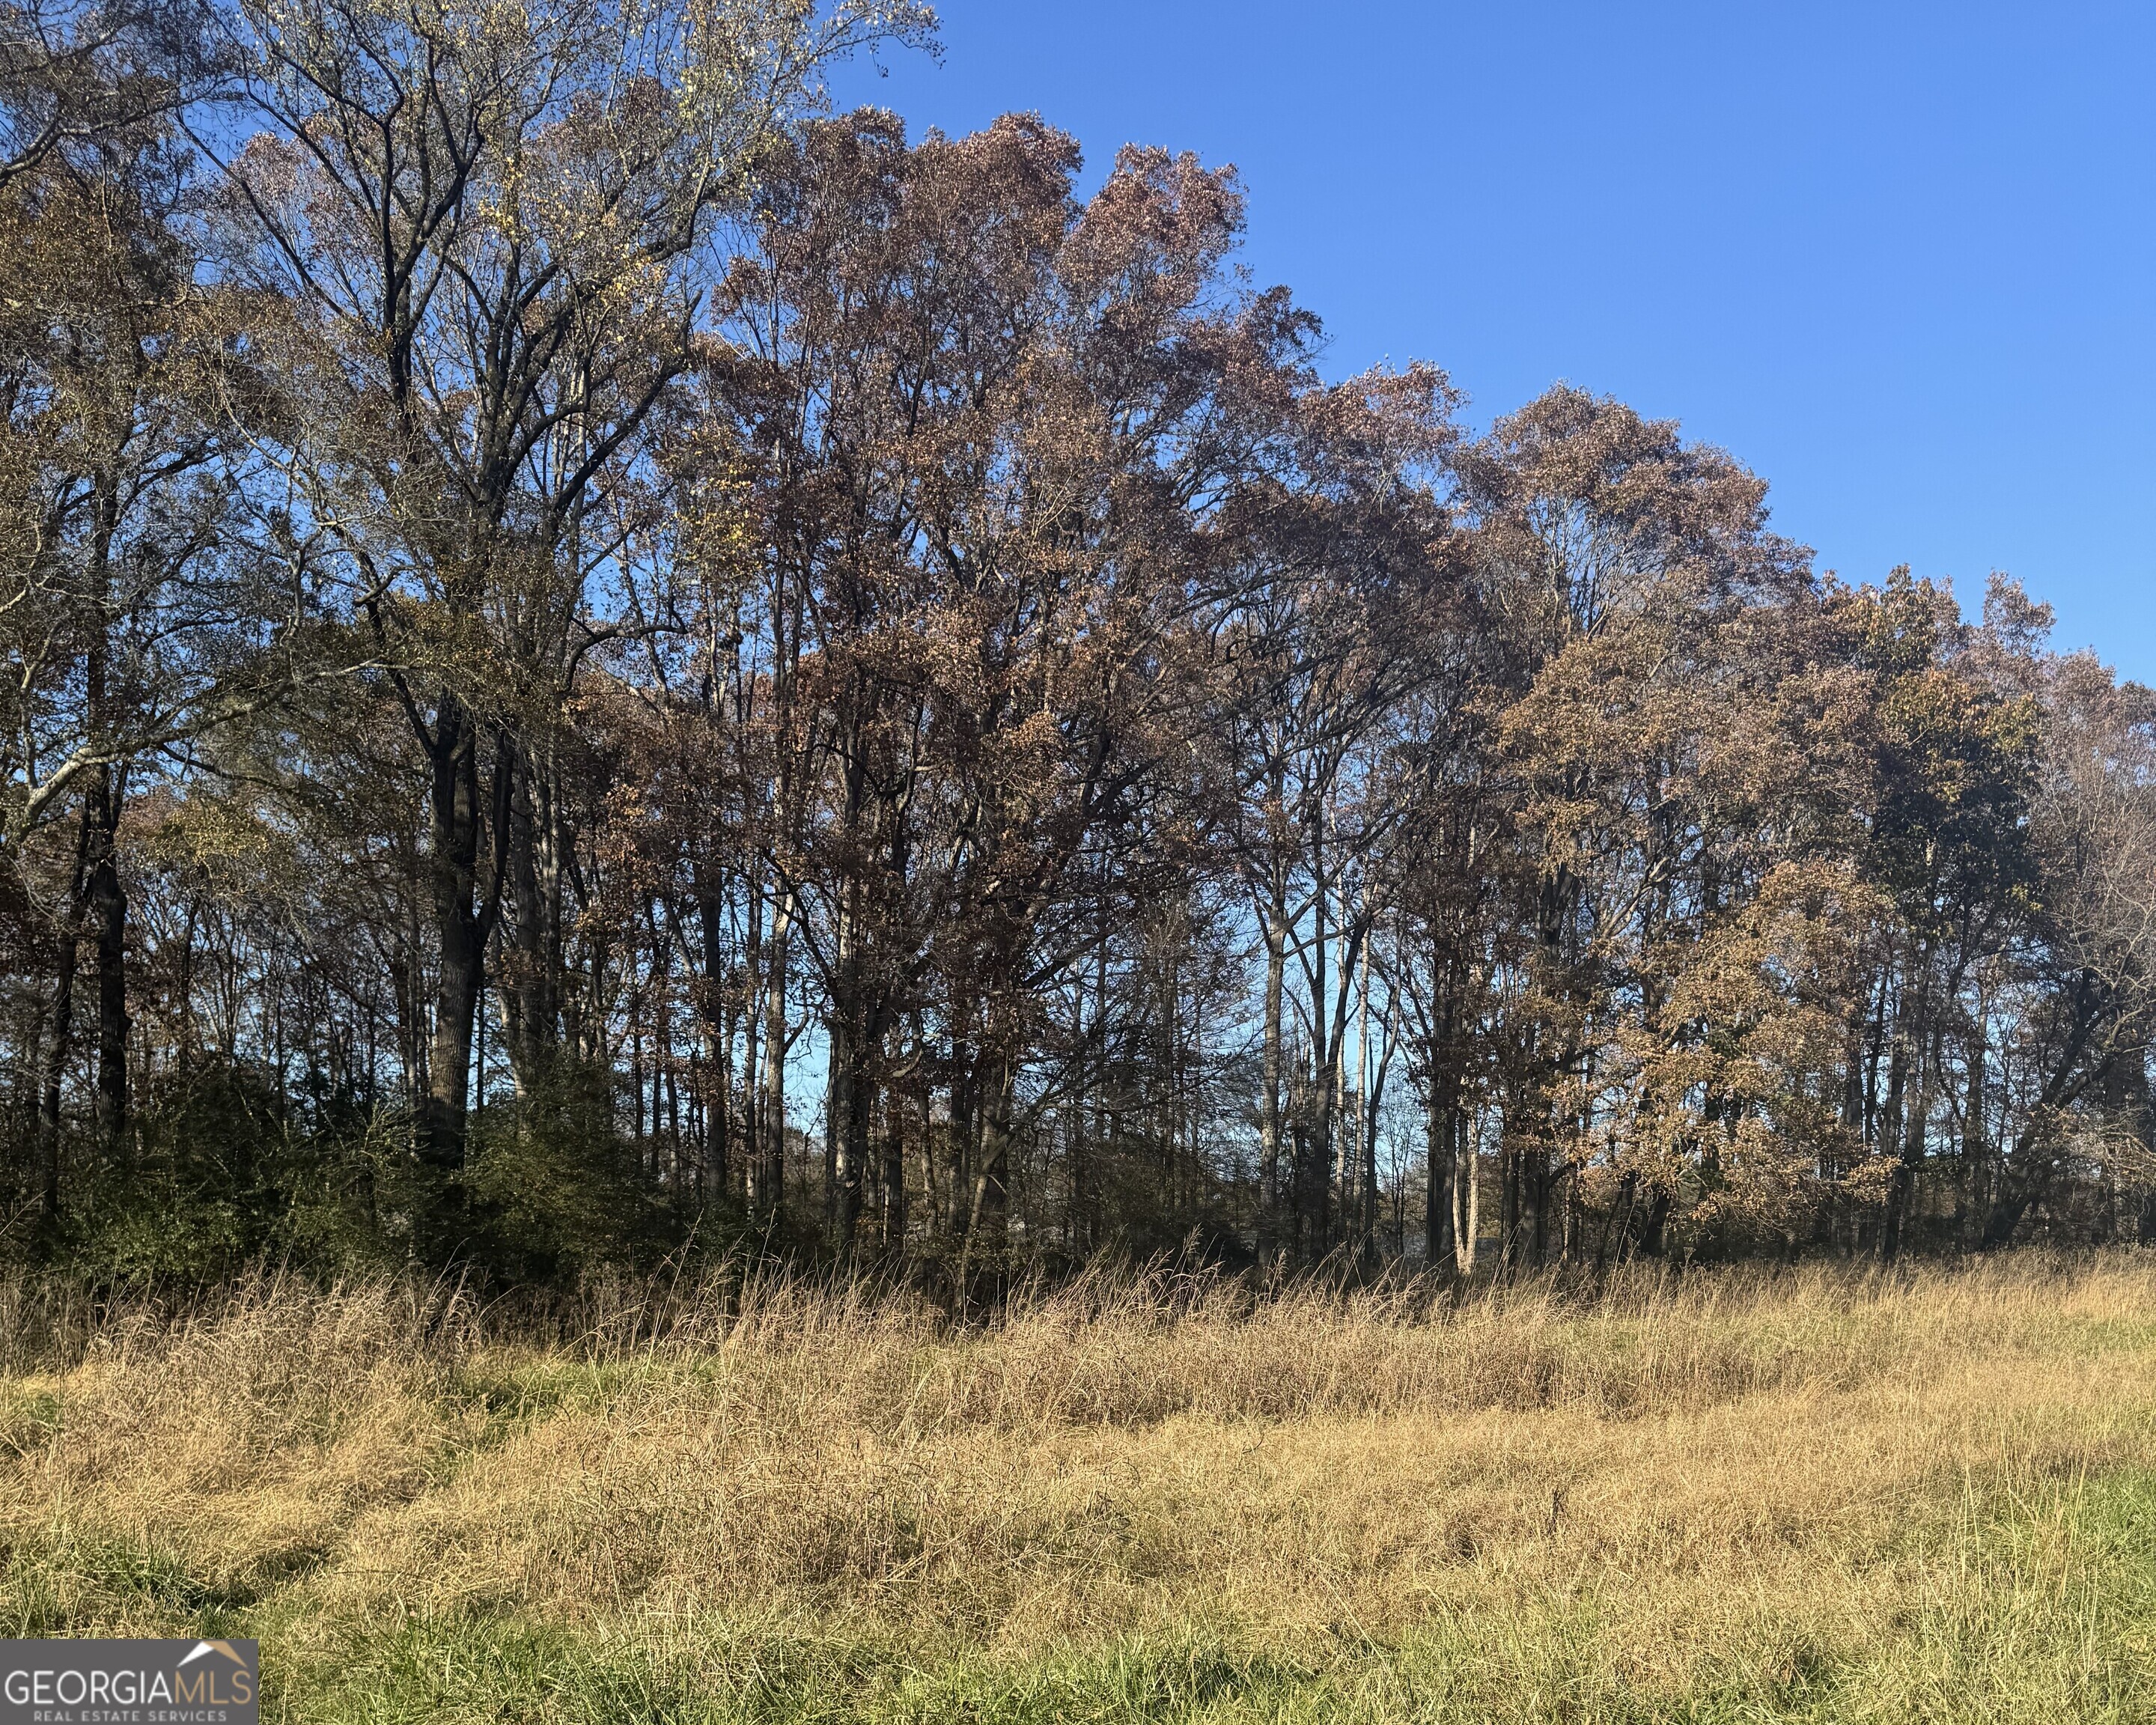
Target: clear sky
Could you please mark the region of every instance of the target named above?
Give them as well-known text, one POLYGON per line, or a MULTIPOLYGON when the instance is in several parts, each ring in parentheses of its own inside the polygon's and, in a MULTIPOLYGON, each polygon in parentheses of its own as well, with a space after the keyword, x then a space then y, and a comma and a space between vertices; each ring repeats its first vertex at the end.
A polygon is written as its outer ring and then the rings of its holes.
POLYGON ((1466 390, 1478 426, 1559 378, 1611 394, 1729 449, 1769 480, 1775 525, 1851 580, 1875 580, 1903 561, 1977 602, 1989 570, 2006 569, 2059 611, 2061 646, 2092 645, 2127 675, 2156 682, 2156 0, 1989 3, 1486 0, 1282 5, 1266 0, 942 0, 944 64, 901 54, 841 74, 839 99, 892 106, 919 130, 973 131, 1004 110, 1033 110, 1081 139, 1096 177, 1127 140, 1162 144, 1240 168, 1250 199, 1245 259, 1260 285, 1286 281, 1327 323, 1334 376, 1389 358, 1435 360, 1466 390))

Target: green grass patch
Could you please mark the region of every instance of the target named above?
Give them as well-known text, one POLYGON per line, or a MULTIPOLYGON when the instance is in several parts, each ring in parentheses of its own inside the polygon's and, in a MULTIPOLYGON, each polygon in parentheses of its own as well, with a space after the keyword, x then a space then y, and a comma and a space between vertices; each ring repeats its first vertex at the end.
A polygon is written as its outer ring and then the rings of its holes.
POLYGON ((1618 1579, 1584 1577, 1577 1591, 1529 1591, 1441 1606, 1413 1631, 1381 1641, 1342 1635, 1283 1649, 1204 1631, 1010 1652, 983 1646, 823 1636, 775 1625, 630 1618, 574 1628, 512 1611, 476 1609, 375 1625, 311 1623, 298 1594, 235 1612, 192 1609, 177 1595, 160 1598, 171 1631, 259 1633, 266 1647, 267 1717, 353 1725, 526 1721, 564 1725, 1349 1725, 1684 1722, 1688 1725, 1923 1721, 1928 1725, 2044 1725, 2063 1721, 2140 1725, 2156 1716, 2156 1476, 2138 1473, 1965 1501, 1958 1513, 1911 1535, 1906 1593, 1881 1620, 1856 1624, 1840 1645, 1786 1628, 1768 1602, 1712 1640, 1669 1623, 1683 1656, 1645 1674, 1624 1650, 1640 1626, 1618 1579))

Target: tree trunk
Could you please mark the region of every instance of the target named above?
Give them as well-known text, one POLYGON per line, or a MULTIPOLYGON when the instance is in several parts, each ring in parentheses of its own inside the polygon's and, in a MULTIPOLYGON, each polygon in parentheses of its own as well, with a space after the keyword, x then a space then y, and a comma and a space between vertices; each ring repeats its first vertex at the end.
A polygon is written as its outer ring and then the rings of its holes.
POLYGON ((1967 1042, 1967 1081, 1964 1091, 1959 1209, 1955 1230, 1957 1242, 1965 1241, 1968 1218, 1985 1214, 1988 1197, 1988 1125, 1986 1111, 1987 1040, 1983 1017, 1979 1011, 1967 1042))
POLYGON ((959 1257, 958 1291, 962 1301, 971 1301, 971 1282, 977 1269, 985 1266, 991 1279, 988 1303, 999 1300, 1007 1267, 1009 1157, 1016 1072, 1015 1062, 1001 1054, 986 1057, 993 1062, 978 1086, 981 1140, 965 1237, 959 1257))
POLYGON ((1328 1034, 1327 896, 1321 871, 1315 895, 1314 963, 1312 974, 1309 1120, 1296 1172, 1296 1205, 1298 1256, 1306 1264, 1321 1259, 1328 1247, 1330 1189, 1333 1176, 1333 1106, 1338 1076, 1328 1034))
MULTIPOLYGON (((97 957, 98 1061, 95 1109, 97 1147, 109 1167, 121 1167, 128 1158, 127 1016, 125 953, 128 902, 119 876, 116 849, 124 768, 109 762, 93 772, 85 794, 83 834, 88 870, 86 890, 92 909, 97 957)), ((108 471, 96 477, 90 574, 98 615, 85 663, 86 715, 91 737, 103 739, 111 732, 108 634, 114 620, 110 583, 110 559, 120 510, 116 478, 108 471)))
POLYGON ((98 1061, 95 1117, 99 1150, 110 1167, 124 1170, 131 1158, 129 1155, 126 940, 129 903, 120 878, 116 852, 119 803, 115 780, 117 770, 108 767, 92 776, 86 811, 91 830, 91 865, 86 886, 95 930, 97 961, 98 1061))
POLYGON ((784 1199, 786 1009, 788 950, 793 906, 791 893, 783 891, 773 904, 771 928, 765 942, 764 1015, 761 1094, 756 1111, 759 1143, 750 1158, 747 1197, 751 1213, 774 1228, 783 1219, 784 1199))
POLYGON ((1471 1276, 1476 1262, 1479 1228, 1480 1182, 1479 1160, 1468 1130, 1469 1122, 1464 1110, 1456 1112, 1458 1157, 1455 1170, 1456 1255, 1455 1259, 1460 1276, 1471 1276))
POLYGON ((1363 952, 1361 983, 1358 998, 1357 1067, 1357 1160, 1358 1255, 1373 1268, 1377 1259, 1377 1173, 1376 1158, 1378 1091, 1372 1082, 1368 1030, 1370 954, 1367 943, 1363 952))
POLYGON ((1426 1166, 1425 1255, 1430 1268, 1449 1270, 1455 1260, 1459 1245, 1456 1226, 1455 1110, 1450 1101, 1449 1076, 1433 1069, 1425 1108, 1426 1166))
POLYGON ((905 1257, 908 1219, 906 1166, 905 1110, 901 1091, 894 1090, 887 1096, 882 1123, 883 1250, 886 1258, 896 1263, 905 1257))
POLYGON ((38 1163, 43 1189, 43 1209, 49 1220, 59 1217, 61 1204, 62 1106, 67 1065, 72 1050, 74 983, 79 952, 78 911, 71 903, 69 922, 57 942, 56 974, 41 1077, 38 1117, 38 1163))
MULTIPOLYGON (((831 1241, 840 1262, 850 1262, 855 1254, 870 1147, 870 1116, 873 1091, 866 1037, 858 1020, 859 999, 849 997, 836 1002, 829 1025, 832 1140, 831 1241)), ((853 988, 842 986, 842 993, 852 997, 853 988)))
POLYGON ((1508 1269, 1521 1261, 1523 1210, 1522 1196, 1523 1153, 1508 1130, 1500 1148, 1500 1263, 1508 1269))
POLYGON ((1259 1250, 1261 1263, 1268 1274, 1276 1273, 1283 1245, 1281 1164, 1283 1054, 1282 1047, 1285 957, 1285 907, 1276 903, 1265 928, 1266 963, 1263 1011, 1260 1120, 1259 1250))
MULTIPOLYGON (((472 1055, 490 910, 480 902, 478 861, 481 834, 476 726, 458 697, 445 691, 440 699, 434 735, 429 741, 429 879, 439 957, 429 1062, 429 1091, 422 1143, 423 1156, 439 1173, 454 1172, 464 1166, 472 1055)), ((496 763, 497 803, 506 786, 503 765, 496 763)))
POLYGON ((506 974, 500 991, 512 1075, 520 1097, 543 1082, 560 1046, 563 1006, 563 924, 565 841, 552 751, 527 747, 504 751, 495 771, 511 776, 506 853, 511 886, 503 944, 506 974))
POLYGON ((1914 1207, 1917 1177, 1923 1158, 1926 1118, 1922 1065, 1927 1041, 1929 952, 1928 947, 1917 953, 1909 981, 1916 991, 1913 1006, 1905 998, 1897 1004, 1896 1036, 1890 1067, 1887 1117, 1896 1159, 1881 1224, 1879 1255, 1882 1262, 1891 1264, 1898 1257, 1914 1207), (1907 1106, 1913 1089, 1917 1106, 1907 1106))
POLYGON ((703 957, 703 975, 699 1003, 706 1034, 707 1059, 716 1093, 707 1106, 702 1164, 706 1204, 721 1202, 726 1198, 730 1179, 731 1141, 733 1128, 732 1023, 727 1009, 723 891, 713 884, 701 862, 693 870, 691 889, 697 909, 703 957))

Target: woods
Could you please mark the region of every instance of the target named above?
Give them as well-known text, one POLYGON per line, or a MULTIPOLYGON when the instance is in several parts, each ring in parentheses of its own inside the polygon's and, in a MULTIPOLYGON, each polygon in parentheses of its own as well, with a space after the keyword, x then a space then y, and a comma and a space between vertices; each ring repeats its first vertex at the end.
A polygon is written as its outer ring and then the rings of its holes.
POLYGON ((245 1, 203 8, 31 3, 0 8, 0 1068, 5 1252, 121 1274, 210 1276, 267 1258, 334 1268, 454 1265, 513 1283, 730 1250, 929 1283, 965 1299, 1112 1252, 1290 1273, 1939 1251, 2156 1235, 2148 1055, 2156 953, 2156 697, 2049 640, 2050 613, 2001 574, 1970 621, 1947 587, 1900 570, 1847 579, 1770 526, 1764 480, 1669 424, 1564 384, 1479 430, 1435 366, 1329 378, 1317 316, 1236 270, 1244 196, 1233 171, 1135 145, 1090 175, 1076 141, 1031 115, 955 138, 821 100, 838 59, 933 44, 933 18, 906 0, 245 1))

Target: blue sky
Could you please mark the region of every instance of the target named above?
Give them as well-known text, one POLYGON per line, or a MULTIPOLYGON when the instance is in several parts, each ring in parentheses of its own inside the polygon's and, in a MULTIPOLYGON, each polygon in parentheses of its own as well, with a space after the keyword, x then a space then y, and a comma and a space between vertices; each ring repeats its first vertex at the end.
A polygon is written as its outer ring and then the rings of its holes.
POLYGON ((1098 0, 1086 5, 942 0, 944 64, 902 54, 840 74, 837 97, 895 107, 916 129, 973 130, 1004 110, 1034 110, 1082 140, 1096 176, 1126 140, 1162 144, 1240 167, 1250 199, 1245 259, 1260 285, 1286 281, 1327 323, 1333 375, 1384 360, 1433 359, 1466 391, 1478 425, 1560 378, 1618 397, 1729 449, 1769 480, 1776 526, 1851 580, 1875 580, 1902 561, 1975 601, 1991 568, 2007 569, 2059 611, 2061 646, 2092 645, 2128 675, 2156 679, 2156 3, 1675 4, 1650 0, 1280 5, 1264 0, 1098 0))

